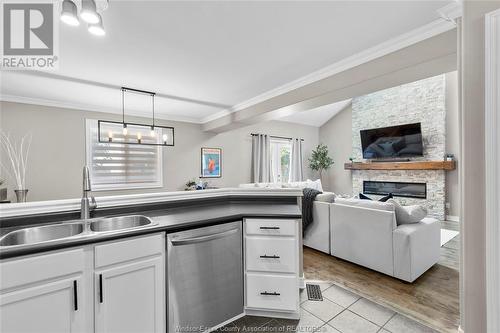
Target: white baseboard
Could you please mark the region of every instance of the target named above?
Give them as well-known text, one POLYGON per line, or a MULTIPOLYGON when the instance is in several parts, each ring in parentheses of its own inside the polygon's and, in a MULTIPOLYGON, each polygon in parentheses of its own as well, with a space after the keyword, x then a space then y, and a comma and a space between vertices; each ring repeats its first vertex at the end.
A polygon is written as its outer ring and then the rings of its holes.
POLYGON ((459 222, 459 218, 458 216, 446 215, 445 219, 447 220, 445 221, 459 222))

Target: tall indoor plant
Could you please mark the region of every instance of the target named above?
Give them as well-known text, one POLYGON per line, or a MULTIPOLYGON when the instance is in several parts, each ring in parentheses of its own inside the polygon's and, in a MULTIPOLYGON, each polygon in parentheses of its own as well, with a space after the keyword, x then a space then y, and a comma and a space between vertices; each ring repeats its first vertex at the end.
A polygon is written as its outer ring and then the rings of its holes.
POLYGON ((15 191, 18 202, 26 202, 26 199, 28 190, 26 187, 26 173, 28 161, 28 156, 31 144, 32 138, 31 134, 24 135, 19 142, 15 142, 9 135, 2 131, 0 131, 0 144, 6 155, 5 161, 0 161, 0 164, 7 174, 15 180, 16 187, 15 191))
POLYGON ((308 159, 310 168, 315 171, 319 171, 320 179, 322 178, 322 174, 324 170, 328 170, 334 163, 333 159, 329 156, 328 147, 323 144, 319 144, 316 149, 312 151, 311 157, 308 159))

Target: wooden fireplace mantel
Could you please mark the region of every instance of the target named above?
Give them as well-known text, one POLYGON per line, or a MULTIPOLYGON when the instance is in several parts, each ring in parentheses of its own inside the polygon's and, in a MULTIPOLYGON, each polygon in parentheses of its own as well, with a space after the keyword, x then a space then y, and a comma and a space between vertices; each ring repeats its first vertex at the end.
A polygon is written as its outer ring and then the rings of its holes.
POLYGON ((360 162, 344 163, 344 170, 454 170, 456 167, 455 161, 414 161, 410 162, 360 162))

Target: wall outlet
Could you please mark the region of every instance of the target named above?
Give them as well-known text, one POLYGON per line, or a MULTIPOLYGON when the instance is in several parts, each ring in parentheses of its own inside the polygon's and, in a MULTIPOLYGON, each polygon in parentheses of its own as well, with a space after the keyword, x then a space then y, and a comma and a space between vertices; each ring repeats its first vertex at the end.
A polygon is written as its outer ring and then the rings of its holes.
POLYGON ((445 208, 448 209, 452 208, 451 207, 451 204, 448 202, 445 203, 445 208))

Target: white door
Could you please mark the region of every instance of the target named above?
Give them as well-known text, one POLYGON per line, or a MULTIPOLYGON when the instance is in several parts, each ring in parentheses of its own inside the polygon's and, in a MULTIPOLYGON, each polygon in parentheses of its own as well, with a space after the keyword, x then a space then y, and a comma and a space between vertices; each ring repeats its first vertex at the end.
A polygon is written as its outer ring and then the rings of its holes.
POLYGON ((53 333, 84 332, 85 328, 84 324, 85 318, 83 304, 84 287, 82 281, 82 277, 80 277, 55 281, 35 286, 19 289, 0 295, 1 318, 0 331, 3 333, 20 332, 53 333))
POLYGON ((165 308, 165 300, 163 263, 162 256, 129 264, 116 266, 112 268, 96 271, 95 278, 96 301, 95 310, 96 315, 95 322, 96 332, 119 333, 132 332, 136 333, 157 332, 164 332, 165 308))

